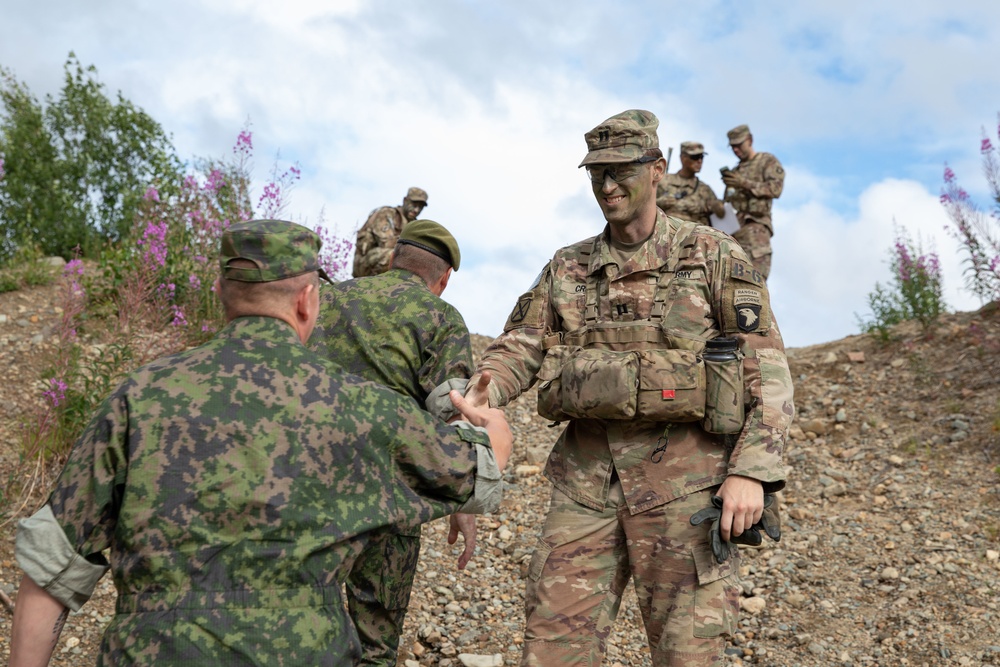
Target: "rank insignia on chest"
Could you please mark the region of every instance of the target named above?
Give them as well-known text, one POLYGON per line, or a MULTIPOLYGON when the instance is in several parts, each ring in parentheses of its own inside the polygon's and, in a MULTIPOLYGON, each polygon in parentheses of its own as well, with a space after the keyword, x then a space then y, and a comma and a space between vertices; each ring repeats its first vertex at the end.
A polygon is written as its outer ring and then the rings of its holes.
POLYGON ((733 305, 736 312, 736 322, 739 329, 745 332, 752 332, 758 328, 760 321, 760 315, 762 304, 762 296, 760 292, 753 289, 742 288, 734 290, 733 305))

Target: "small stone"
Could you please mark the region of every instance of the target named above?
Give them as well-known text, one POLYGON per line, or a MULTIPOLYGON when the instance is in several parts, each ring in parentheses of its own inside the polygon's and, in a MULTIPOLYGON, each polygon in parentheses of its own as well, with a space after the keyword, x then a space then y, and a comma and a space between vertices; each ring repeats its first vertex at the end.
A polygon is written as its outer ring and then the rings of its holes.
POLYGON ((831 351, 826 354, 823 358, 821 363, 828 364, 832 364, 837 362, 838 360, 836 353, 831 351))
POLYGON ((996 562, 1000 561, 1000 551, 992 550, 987 550, 985 554, 987 560, 992 562, 996 562))
POLYGON ((541 467, 537 465, 522 464, 515 467, 514 472, 517 477, 528 477, 537 475, 541 473, 541 467))
POLYGON ((891 567, 885 567, 878 575, 880 580, 885 581, 895 580, 899 578, 899 572, 896 568, 889 566, 891 567))
POLYGON ((837 410, 834 418, 837 423, 843 423, 847 421, 847 414, 845 408, 841 408, 837 410))
POLYGON ((79 645, 81 640, 77 637, 73 636, 68 638, 66 642, 66 647, 71 649, 79 645))
POLYGON ((498 532, 497 535, 500 540, 504 542, 508 542, 513 537, 513 533, 509 529, 505 528, 501 528, 498 532))
POLYGON ((502 654, 483 655, 475 654, 463 654, 458 654, 458 659, 464 667, 501 667, 504 663, 502 654))
POLYGON ((758 615, 766 608, 766 599, 756 596, 754 597, 744 598, 740 598, 740 608, 753 615, 758 615))
POLYGON ((404 666, 407 667, 420 667, 420 663, 415 660, 407 659, 405 660, 404 661, 404 666))
POLYGON ((863 363, 865 360, 865 353, 862 351, 855 352, 847 352, 848 359, 852 362, 857 363, 863 363))
POLYGON ((890 363, 891 367, 895 368, 899 368, 905 364, 907 360, 900 358, 896 358, 898 359, 893 359, 890 363))

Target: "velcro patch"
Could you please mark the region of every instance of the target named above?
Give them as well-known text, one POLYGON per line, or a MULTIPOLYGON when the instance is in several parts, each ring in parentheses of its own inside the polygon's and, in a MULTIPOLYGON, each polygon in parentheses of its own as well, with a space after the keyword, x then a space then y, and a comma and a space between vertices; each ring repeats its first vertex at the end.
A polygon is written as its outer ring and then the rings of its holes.
POLYGON ((764 276, 748 262, 733 258, 731 262, 730 278, 754 284, 762 287, 764 283, 764 276))

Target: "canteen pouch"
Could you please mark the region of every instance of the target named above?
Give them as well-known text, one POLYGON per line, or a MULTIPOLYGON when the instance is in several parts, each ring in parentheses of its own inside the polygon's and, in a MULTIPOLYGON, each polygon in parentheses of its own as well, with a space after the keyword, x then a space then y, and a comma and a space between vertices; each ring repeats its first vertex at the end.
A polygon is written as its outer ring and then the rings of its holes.
POLYGON ((715 434, 735 434, 742 431, 745 419, 745 412, 743 400, 744 391, 742 353, 737 352, 732 358, 724 361, 704 359, 706 382, 706 392, 705 415, 701 425, 707 432, 715 434))
POLYGON ((703 419, 705 412, 705 366, 695 352, 679 349, 628 351, 585 349, 575 346, 555 346, 549 350, 539 371, 538 410, 540 415, 553 421, 562 421, 576 418, 665 422, 688 422, 703 419))

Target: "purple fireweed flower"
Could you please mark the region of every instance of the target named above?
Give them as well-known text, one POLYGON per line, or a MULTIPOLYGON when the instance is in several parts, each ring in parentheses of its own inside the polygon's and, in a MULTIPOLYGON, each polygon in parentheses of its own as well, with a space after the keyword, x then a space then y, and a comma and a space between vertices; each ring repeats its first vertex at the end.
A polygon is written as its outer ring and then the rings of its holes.
POLYGON ((141 247, 146 246, 142 256, 147 266, 156 269, 161 268, 166 264, 167 250, 166 236, 168 229, 166 221, 162 221, 158 223, 149 222, 141 238, 137 243, 141 247))
POLYGON ((944 172, 944 181, 949 184, 955 180, 955 174, 953 170, 946 164, 944 172))
POLYGON ((189 287, 193 290, 197 291, 201 286, 201 281, 199 277, 194 274, 190 274, 188 279, 189 283, 189 287))
POLYGON ((993 147, 989 138, 984 137, 981 142, 981 152, 984 153, 991 151, 993 147))
POLYGON ((63 268, 63 275, 66 276, 83 275, 84 271, 83 262, 79 259, 72 259, 63 268))
POLYGON ((52 378, 49 381, 50 385, 50 389, 42 394, 52 403, 53 407, 58 407, 65 399, 65 394, 68 386, 62 379, 52 378))
POLYGON ((182 309, 176 305, 172 305, 171 307, 173 314, 173 318, 171 322, 171 326, 180 327, 187 326, 188 324, 182 309))
POLYGON ((143 198, 147 201, 160 202, 158 191, 155 187, 149 186, 144 194, 143 198))
POLYGON ((233 152, 237 154, 242 154, 245 156, 249 156, 252 152, 253 148, 252 141, 252 134, 248 129, 244 129, 239 133, 233 152))
POLYGON ((225 175, 218 169, 213 169, 208 176, 206 183, 204 187, 205 191, 214 193, 219 191, 226 183, 225 175))

